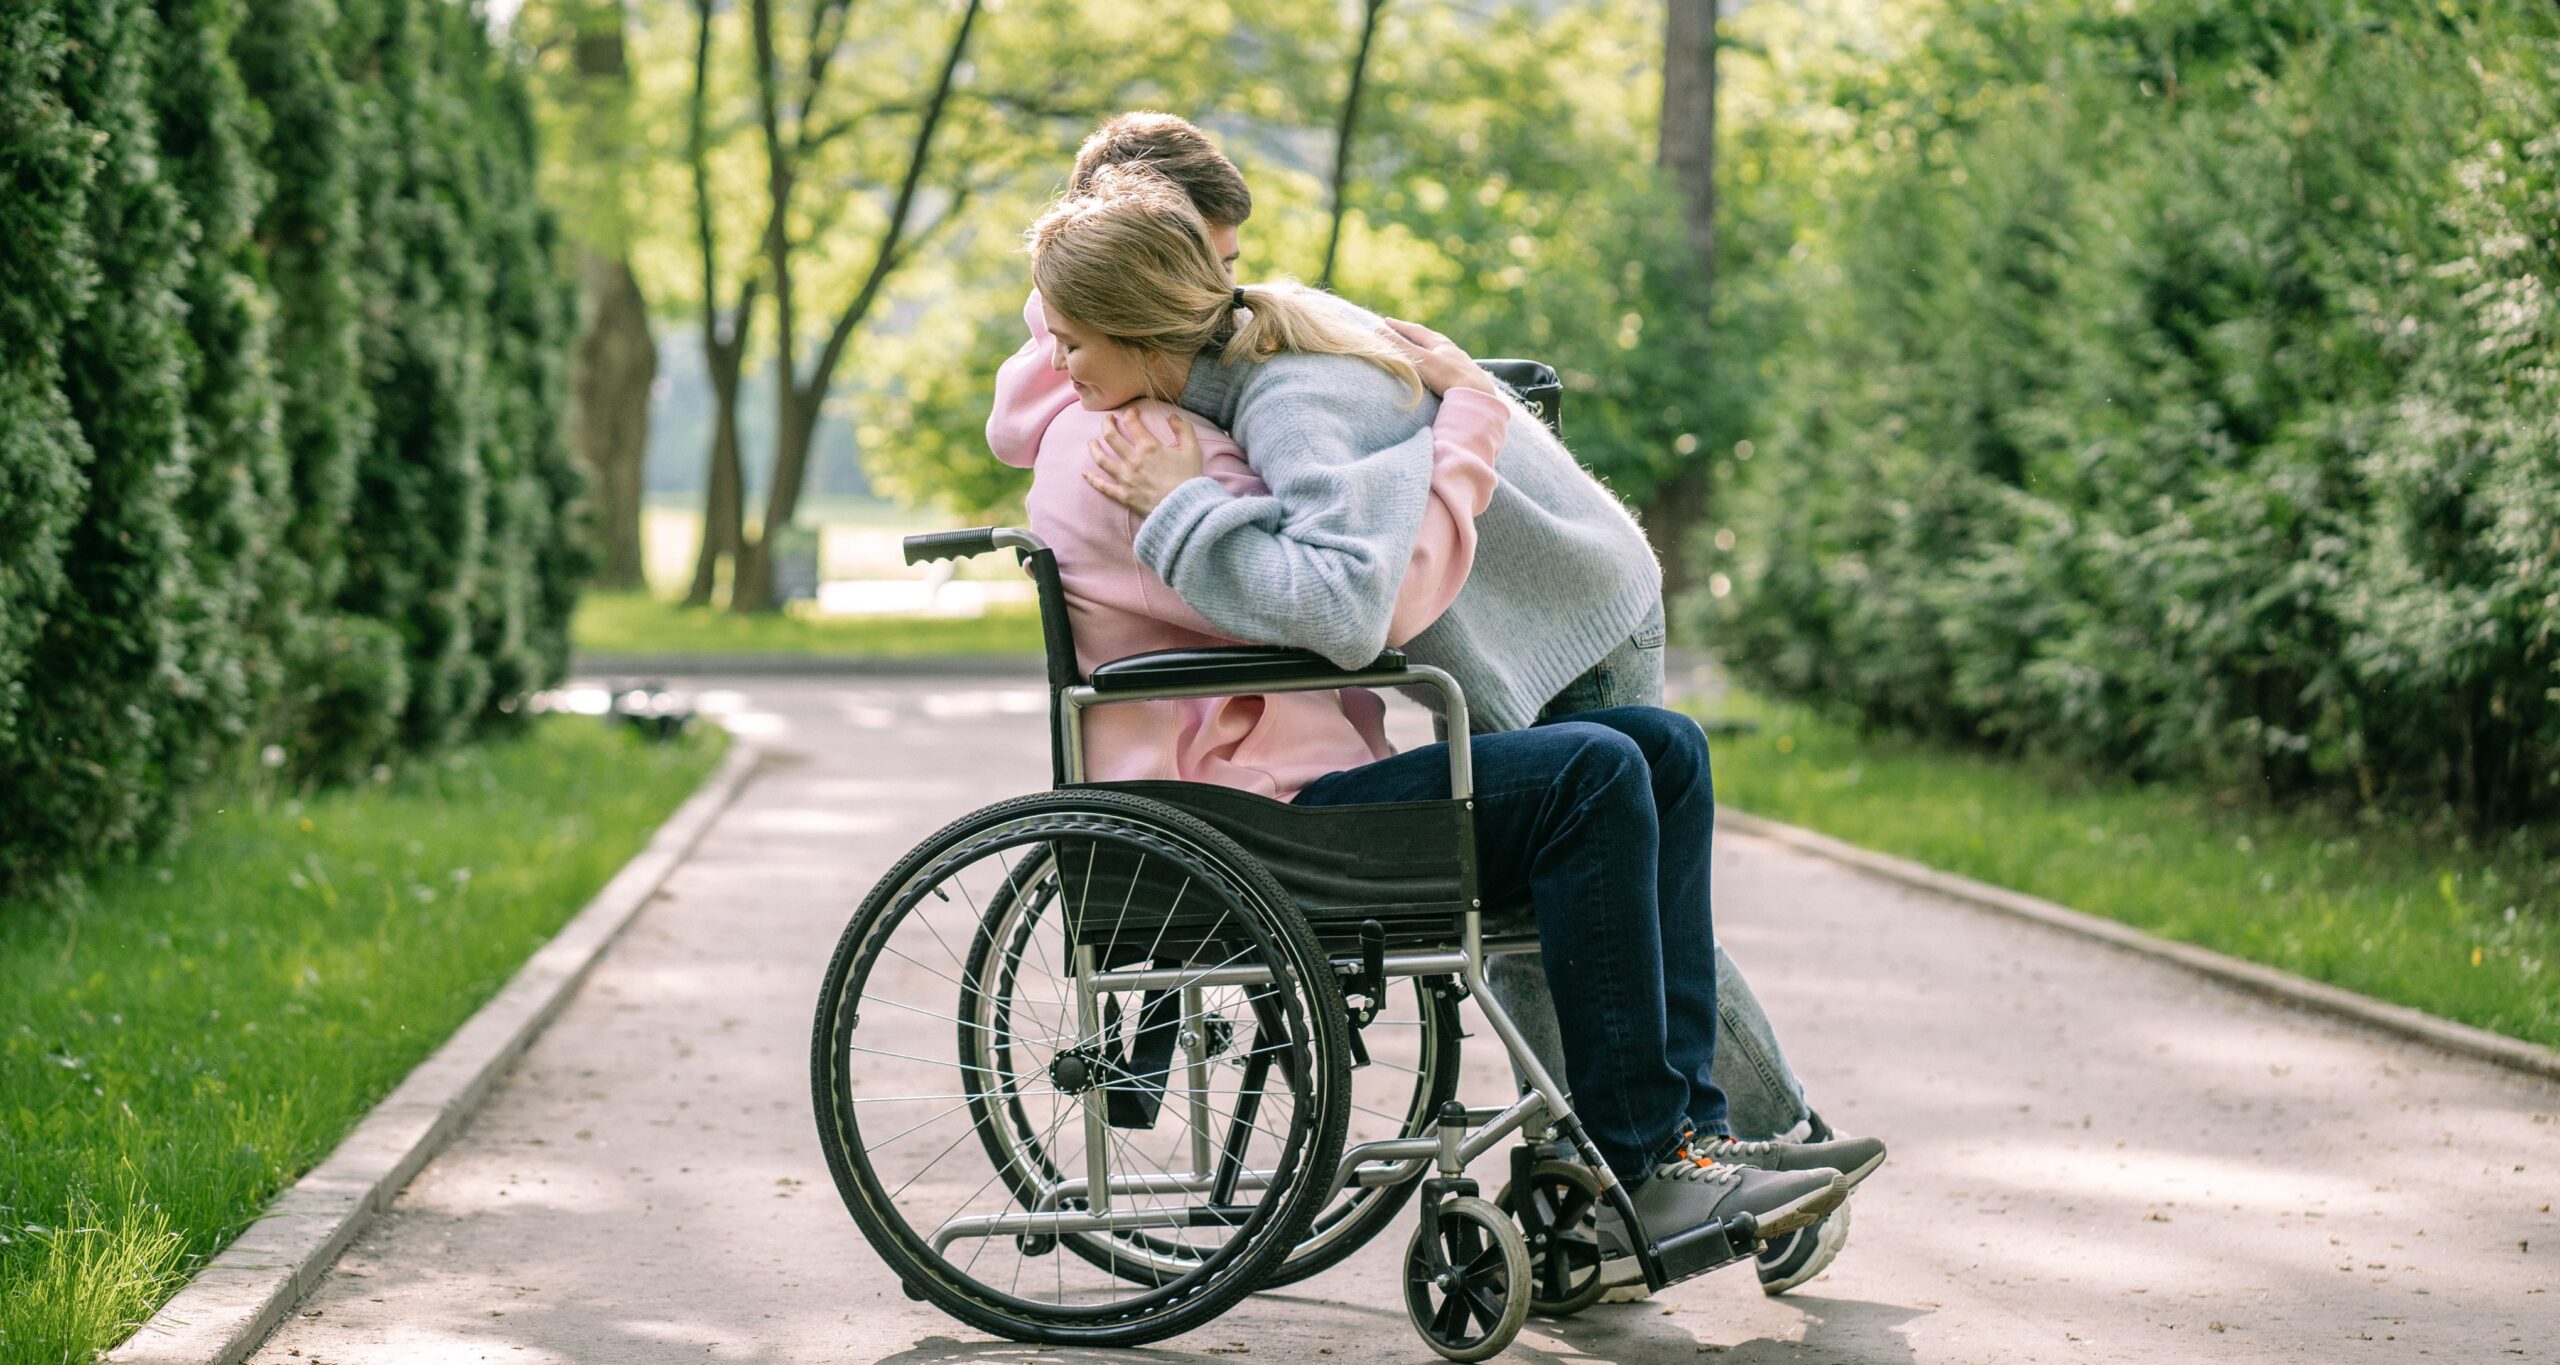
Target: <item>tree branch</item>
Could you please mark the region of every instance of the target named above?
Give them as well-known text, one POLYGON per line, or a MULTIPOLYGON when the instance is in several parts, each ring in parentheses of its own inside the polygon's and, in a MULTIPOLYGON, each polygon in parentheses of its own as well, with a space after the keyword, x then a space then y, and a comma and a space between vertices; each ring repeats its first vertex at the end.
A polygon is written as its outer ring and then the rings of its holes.
POLYGON ((908 164, 873 263, 860 289, 839 316, 809 378, 808 392, 822 395, 852 334, 868 313, 884 284, 906 257, 902 247, 913 206, 930 163, 933 139, 947 106, 983 0, 968 0, 911 148, 908 164))

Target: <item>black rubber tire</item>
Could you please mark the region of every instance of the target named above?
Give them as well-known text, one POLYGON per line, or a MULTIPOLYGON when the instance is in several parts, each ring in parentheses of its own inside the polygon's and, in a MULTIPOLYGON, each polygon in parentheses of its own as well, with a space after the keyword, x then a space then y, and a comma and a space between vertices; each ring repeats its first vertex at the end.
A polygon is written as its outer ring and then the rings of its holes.
POLYGON ((1330 1176, 1339 1162, 1348 1120, 1349 1024, 1326 957, 1303 916, 1266 869, 1218 831, 1170 806, 1125 793, 1086 789, 1040 793, 995 804, 957 819, 900 859, 872 889, 840 938, 824 977, 812 1032, 812 1107, 832 1178, 856 1223, 906 1291, 980 1330, 1026 1342, 1107 1346, 1136 1346, 1195 1329, 1259 1287, 1303 1237, 1330 1192, 1330 1176), (1034 818, 1080 816, 1118 822, 1178 849, 1198 872, 1224 880, 1228 894, 1251 904, 1259 917, 1252 931, 1296 979, 1278 1003, 1305 1044, 1315 1103, 1294 1106, 1292 1140, 1303 1144, 1299 1173, 1256 1210, 1232 1242, 1191 1275, 1104 1311, 1036 1304, 973 1284, 873 1202, 881 1194, 853 1132, 845 1079, 837 1069, 840 1035, 850 1035, 859 1011, 847 1011, 849 984, 871 965, 860 953, 882 916, 905 913, 900 898, 917 876, 983 831, 1034 818))
POLYGON ((1516 1337, 1528 1315, 1528 1256, 1521 1234, 1508 1216, 1486 1200, 1463 1195, 1440 1206, 1438 1238, 1418 1224, 1404 1262, 1408 1319, 1434 1352, 1456 1362, 1480 1361, 1501 1353, 1516 1337), (1476 1307, 1461 1308, 1454 1294, 1435 1303, 1429 1266, 1445 1262, 1461 1274, 1476 1307))

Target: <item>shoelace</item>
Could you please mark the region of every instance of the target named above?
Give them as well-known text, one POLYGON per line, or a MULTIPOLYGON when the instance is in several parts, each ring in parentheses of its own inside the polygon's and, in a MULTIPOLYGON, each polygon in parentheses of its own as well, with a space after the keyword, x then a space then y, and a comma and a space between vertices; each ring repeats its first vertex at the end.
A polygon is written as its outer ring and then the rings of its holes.
POLYGON ((1675 1157, 1656 1168, 1655 1178, 1705 1184, 1730 1184, 1740 1180, 1742 1168, 1720 1164, 1709 1158, 1695 1154, 1690 1148, 1684 1146, 1675 1157))
POLYGON ((1763 1155, 1772 1150, 1774 1144, 1769 1141, 1745 1141, 1728 1137, 1702 1139, 1698 1145, 1707 1154, 1707 1159, 1713 1159, 1713 1153, 1729 1153, 1741 1155, 1763 1155))

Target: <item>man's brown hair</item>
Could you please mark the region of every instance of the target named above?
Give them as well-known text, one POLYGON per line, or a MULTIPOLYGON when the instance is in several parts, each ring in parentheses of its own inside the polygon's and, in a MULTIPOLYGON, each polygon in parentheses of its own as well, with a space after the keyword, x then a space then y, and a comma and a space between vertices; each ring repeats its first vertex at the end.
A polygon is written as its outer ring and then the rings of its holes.
POLYGON ((1203 219, 1216 226, 1238 227, 1250 217, 1253 199, 1241 174, 1197 126, 1175 115, 1153 111, 1134 111, 1112 116, 1084 141, 1077 154, 1068 190, 1071 197, 1089 194, 1096 174, 1105 167, 1140 164, 1166 177, 1186 194, 1203 219))

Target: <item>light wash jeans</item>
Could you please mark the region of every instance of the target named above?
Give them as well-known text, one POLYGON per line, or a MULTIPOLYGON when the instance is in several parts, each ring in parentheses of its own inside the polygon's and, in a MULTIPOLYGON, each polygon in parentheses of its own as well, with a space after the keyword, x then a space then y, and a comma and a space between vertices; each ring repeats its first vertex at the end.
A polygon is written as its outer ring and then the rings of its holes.
MULTIPOLYGON (((1737 967, 1719 943, 1715 950, 1717 1018, 1720 1030, 1710 1074, 1727 1099, 1732 1134, 1746 1141, 1786 1136, 1809 1116, 1801 1083, 1789 1067, 1768 1018, 1737 967)), ((1665 621, 1659 605, 1633 635, 1550 701, 1539 717, 1543 721, 1611 707, 1663 705, 1665 621)), ((1552 1075, 1566 1077, 1561 1036, 1541 953, 1497 956, 1487 964, 1487 984, 1552 1075)))

